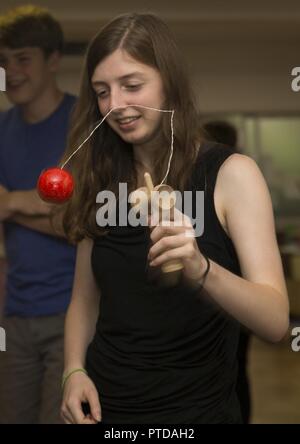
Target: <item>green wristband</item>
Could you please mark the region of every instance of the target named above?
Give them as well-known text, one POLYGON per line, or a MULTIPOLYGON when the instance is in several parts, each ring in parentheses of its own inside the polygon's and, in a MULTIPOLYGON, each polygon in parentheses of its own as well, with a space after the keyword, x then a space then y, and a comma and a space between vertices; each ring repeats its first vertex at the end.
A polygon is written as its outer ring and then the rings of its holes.
POLYGON ((64 389, 64 386, 69 377, 73 374, 77 372, 82 372, 86 374, 86 375, 88 374, 86 370, 83 368, 79 368, 75 369, 71 371, 65 375, 63 375, 62 380, 62 389, 64 389))

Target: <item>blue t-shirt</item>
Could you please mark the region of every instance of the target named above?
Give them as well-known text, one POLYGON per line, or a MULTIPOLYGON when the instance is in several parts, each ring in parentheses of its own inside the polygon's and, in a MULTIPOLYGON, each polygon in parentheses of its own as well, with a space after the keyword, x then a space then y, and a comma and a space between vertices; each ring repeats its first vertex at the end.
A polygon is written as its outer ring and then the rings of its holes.
MULTIPOLYGON (((4 234, 8 265, 8 273, 6 287, 5 315, 10 316, 32 317, 58 314, 66 311, 71 295, 75 262, 75 247, 71 246, 63 239, 38 232, 9 221, 4 221, 4 234)), ((22 118, 20 109, 16 106, 0 115, 0 184, 10 191, 19 190, 29 190, 35 188, 40 174, 43 169, 58 165, 65 148, 70 116, 76 98, 66 93, 59 107, 47 118, 35 124, 28 124, 22 118)))

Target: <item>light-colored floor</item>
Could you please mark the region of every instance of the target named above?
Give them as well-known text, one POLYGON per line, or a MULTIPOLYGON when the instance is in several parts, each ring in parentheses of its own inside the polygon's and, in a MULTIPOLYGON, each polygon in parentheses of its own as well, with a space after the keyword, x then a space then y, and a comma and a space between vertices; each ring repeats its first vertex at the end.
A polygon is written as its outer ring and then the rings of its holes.
MULTIPOLYGON (((248 370, 251 383, 252 400, 253 404, 252 423, 257 424, 300 424, 300 352, 293 352, 291 348, 291 336, 287 334, 287 338, 280 344, 268 344, 256 338, 252 338, 249 357, 249 366, 248 370)), ((296 324, 300 327, 300 321, 296 324)))

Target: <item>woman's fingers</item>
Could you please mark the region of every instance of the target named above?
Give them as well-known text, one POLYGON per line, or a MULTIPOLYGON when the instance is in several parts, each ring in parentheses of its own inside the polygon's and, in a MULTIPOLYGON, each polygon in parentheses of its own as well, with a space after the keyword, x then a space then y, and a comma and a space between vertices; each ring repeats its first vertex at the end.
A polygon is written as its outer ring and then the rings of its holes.
POLYGON ((93 415, 88 414, 88 416, 87 414, 82 423, 83 424, 96 424, 99 422, 95 420, 92 416, 93 415))
POLYGON ((75 399, 70 400, 68 404, 68 411, 69 413, 72 417, 74 423, 77 424, 81 424, 85 418, 81 405, 81 401, 80 400, 75 398, 75 399))
POLYGON ((71 414, 66 407, 63 407, 61 410, 61 416, 63 420, 66 424, 74 424, 74 421, 71 414))
POLYGON ((151 230, 150 236, 153 243, 154 243, 161 239, 162 237, 174 235, 186 232, 187 231, 194 233, 194 230, 190 218, 175 208, 174 209, 173 218, 160 221, 160 222, 153 219, 153 217, 149 217, 149 226, 151 230))
POLYGON ((187 228, 185 227, 177 227, 169 225, 168 226, 164 226, 158 225, 152 231, 150 235, 150 237, 153 243, 157 242, 162 238, 167 236, 171 236, 183 233, 185 232, 187 228))
POLYGON ((159 225, 154 228, 150 235, 150 237, 153 243, 157 242, 164 237, 168 236, 172 236, 176 235, 183 234, 187 237, 195 237, 194 232, 194 230, 191 224, 190 225, 178 226, 178 227, 170 225, 166 226, 161 226, 159 225))
POLYGON ((187 259, 193 256, 194 250, 193 246, 190 243, 189 245, 185 245, 178 248, 170 249, 158 256, 154 260, 150 262, 150 266, 158 266, 163 264, 164 263, 174 259, 187 259))
POLYGON ((98 394, 96 388, 91 388, 87 394, 87 401, 89 402, 91 414, 94 420, 98 422, 100 422, 102 418, 101 417, 101 408, 98 394))
POLYGON ((62 415, 62 418, 65 424, 73 424, 72 420, 71 419, 68 415, 62 415))
POLYGON ((184 232, 178 235, 163 237, 159 240, 151 247, 149 251, 148 258, 149 260, 153 260, 159 255, 163 253, 164 251, 182 246, 186 244, 187 240, 186 233, 184 232))
POLYGON ((94 419, 94 417, 90 414, 89 414, 85 416, 81 408, 81 402, 77 403, 76 401, 71 401, 71 402, 68 407, 67 407, 63 409, 61 415, 63 419, 66 424, 96 424, 98 421, 94 419))

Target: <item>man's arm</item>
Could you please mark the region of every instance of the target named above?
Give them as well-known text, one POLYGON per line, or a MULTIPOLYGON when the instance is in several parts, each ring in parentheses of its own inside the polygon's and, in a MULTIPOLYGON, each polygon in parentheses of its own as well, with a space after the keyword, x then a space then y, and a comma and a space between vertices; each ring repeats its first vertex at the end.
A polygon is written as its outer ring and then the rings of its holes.
POLYGON ((0 186, 0 222, 4 221, 5 220, 13 215, 13 212, 11 204, 12 204, 11 200, 11 196, 9 192, 1 185, 0 186))
POLYGON ((51 223, 51 210, 53 206, 42 201, 35 190, 23 191, 14 191, 10 192, 0 184, 0 221, 8 220, 19 224, 42 233, 60 237, 65 237, 65 235, 62 224, 62 214, 61 212, 54 217, 53 223, 51 223))
POLYGON ((9 191, 2 185, 0 185, 0 220, 4 220, 13 216, 16 214, 21 214, 29 216, 44 216, 49 215, 53 207, 54 206, 44 202, 39 196, 36 189, 29 190, 25 190, 9 191))
POLYGON ((65 238, 66 236, 62 226, 62 215, 57 215, 54 219, 52 224, 50 216, 30 216, 19 214, 17 214, 12 217, 9 220, 31 229, 41 232, 41 233, 65 238))

